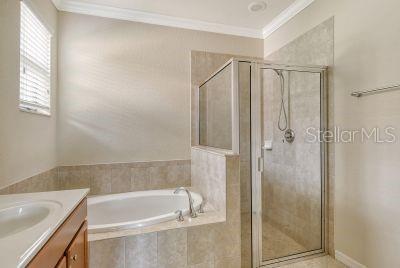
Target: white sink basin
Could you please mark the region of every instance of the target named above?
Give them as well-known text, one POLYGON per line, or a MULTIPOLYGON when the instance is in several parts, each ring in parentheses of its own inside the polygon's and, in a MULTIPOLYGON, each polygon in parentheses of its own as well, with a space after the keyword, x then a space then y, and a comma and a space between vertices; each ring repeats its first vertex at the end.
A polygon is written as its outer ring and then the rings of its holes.
POLYGON ((0 239, 19 233, 28 229, 38 224, 44 220, 52 214, 56 209, 61 207, 60 203, 53 201, 35 201, 30 203, 19 203, 13 204, 5 208, 0 209, 0 239))

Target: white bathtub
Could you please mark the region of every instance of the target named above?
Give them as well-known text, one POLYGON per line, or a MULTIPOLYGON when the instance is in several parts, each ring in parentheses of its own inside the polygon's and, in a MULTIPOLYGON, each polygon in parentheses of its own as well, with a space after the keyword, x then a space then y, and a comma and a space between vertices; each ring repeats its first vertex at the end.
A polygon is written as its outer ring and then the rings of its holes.
MULTIPOLYGON (((182 210, 184 215, 189 215, 189 205, 187 193, 182 191, 178 194, 174 194, 172 190, 154 190, 152 191, 130 192, 126 193, 114 194, 88 198, 88 225, 89 233, 95 233, 104 232, 121 229, 136 228, 147 226, 166 221, 175 220, 177 216, 174 211, 182 210)), ((191 192, 195 209, 198 209, 202 201, 202 197, 198 193, 191 192)))

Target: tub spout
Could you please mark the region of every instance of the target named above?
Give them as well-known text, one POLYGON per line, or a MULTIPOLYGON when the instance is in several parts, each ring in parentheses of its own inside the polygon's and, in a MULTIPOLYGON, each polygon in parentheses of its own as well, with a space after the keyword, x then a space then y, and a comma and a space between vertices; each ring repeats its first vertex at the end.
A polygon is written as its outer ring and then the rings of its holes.
POLYGON ((181 191, 185 191, 188 197, 189 201, 189 209, 191 218, 196 218, 197 216, 197 214, 194 208, 194 203, 193 199, 189 190, 184 187, 178 187, 174 192, 174 194, 177 194, 181 192, 181 191))

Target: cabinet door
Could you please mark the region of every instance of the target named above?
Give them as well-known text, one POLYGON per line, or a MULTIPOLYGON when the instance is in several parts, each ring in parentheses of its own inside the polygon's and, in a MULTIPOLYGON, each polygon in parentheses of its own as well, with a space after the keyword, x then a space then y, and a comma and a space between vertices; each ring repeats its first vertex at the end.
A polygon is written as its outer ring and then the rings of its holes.
MULTIPOLYGON (((62 225, 56 231, 43 247, 27 266, 29 268, 54 268, 60 260, 65 254, 66 250, 76 236, 77 232, 83 225, 85 221, 87 214, 87 202, 85 198, 78 206, 68 217, 62 225)), ((1 260, 0 262, 0 268, 1 266, 1 260)), ((67 263, 68 265, 68 258, 67 263)))
POLYGON ((59 262, 56 266, 56 268, 67 268, 67 261, 65 255, 59 262))
POLYGON ((87 248, 87 223, 85 220, 85 223, 84 223, 75 237, 68 248, 66 253, 67 261, 67 267, 70 268, 86 268, 87 266, 87 259, 88 255, 87 248))

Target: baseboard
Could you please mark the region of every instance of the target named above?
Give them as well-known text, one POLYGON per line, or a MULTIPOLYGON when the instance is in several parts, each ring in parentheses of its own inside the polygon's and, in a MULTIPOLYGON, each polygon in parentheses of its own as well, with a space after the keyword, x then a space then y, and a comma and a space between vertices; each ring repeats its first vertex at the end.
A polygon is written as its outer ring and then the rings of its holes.
POLYGON ((341 252, 337 250, 335 250, 335 257, 336 259, 344 264, 350 268, 366 268, 368 267, 360 263, 348 256, 341 252))

